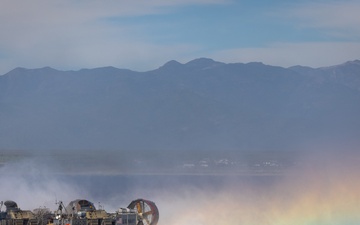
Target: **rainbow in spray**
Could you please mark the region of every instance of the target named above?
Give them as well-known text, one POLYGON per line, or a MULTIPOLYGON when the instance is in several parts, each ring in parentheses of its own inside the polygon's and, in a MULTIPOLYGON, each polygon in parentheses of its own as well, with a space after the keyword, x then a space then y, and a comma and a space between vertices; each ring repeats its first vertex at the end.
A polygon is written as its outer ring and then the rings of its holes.
POLYGON ((189 189, 175 193, 169 193, 163 198, 171 202, 170 211, 165 214, 162 220, 174 225, 203 225, 212 224, 227 225, 231 224, 246 225, 360 225, 360 190, 359 167, 357 161, 348 161, 337 164, 335 159, 328 163, 304 168, 299 171, 285 175, 276 182, 268 186, 252 186, 245 183, 232 183, 219 190, 210 192, 203 190, 189 189))

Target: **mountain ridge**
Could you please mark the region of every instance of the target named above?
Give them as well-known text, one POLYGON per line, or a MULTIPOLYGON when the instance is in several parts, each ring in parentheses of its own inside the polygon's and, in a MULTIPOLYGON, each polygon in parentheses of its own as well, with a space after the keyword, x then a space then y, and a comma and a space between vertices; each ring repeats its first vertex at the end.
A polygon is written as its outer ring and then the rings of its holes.
POLYGON ((360 69, 359 61, 355 60, 331 67, 318 68, 302 67, 292 67, 286 68, 258 63, 224 63, 204 58, 199 58, 183 64, 176 61, 170 61, 155 70, 140 72, 112 67, 105 67, 72 71, 61 71, 47 67, 36 69, 16 68, 0 77, 0 149, 48 150, 53 151, 60 149, 99 149, 145 151, 164 149, 169 152, 184 151, 263 151, 280 149, 290 151, 313 142, 337 141, 341 143, 355 140, 360 134, 360 69))
MULTIPOLYGON (((260 65, 260 64, 268 66, 280 67, 286 69, 296 68, 296 67, 312 69, 323 69, 336 67, 344 65, 360 65, 360 60, 356 59, 348 61, 338 64, 330 66, 321 67, 317 67, 315 68, 307 66, 301 65, 296 65, 288 67, 284 67, 271 65, 269 64, 265 64, 261 62, 253 62, 243 63, 239 62, 233 63, 226 63, 218 61, 216 61, 210 58, 196 58, 185 63, 181 63, 175 60, 171 60, 163 64, 163 65, 156 69, 145 71, 142 72, 149 72, 160 69, 161 68, 165 66, 169 66, 176 65, 184 66, 186 65, 188 66, 194 63, 203 62, 207 63, 212 62, 215 64, 220 65, 243 64, 256 64, 260 65)), ((91 70, 104 69, 123 70, 142 73, 139 71, 124 68, 120 68, 112 66, 106 66, 91 68, 84 68, 76 70, 62 70, 53 68, 49 66, 45 66, 43 67, 37 68, 33 68, 17 67, 13 69, 6 73, 0 75, 1 76, 3 76, 7 74, 12 73, 12 71, 23 70, 28 70, 33 71, 45 69, 48 70, 48 69, 56 71, 67 72, 77 72, 83 70, 91 70)))

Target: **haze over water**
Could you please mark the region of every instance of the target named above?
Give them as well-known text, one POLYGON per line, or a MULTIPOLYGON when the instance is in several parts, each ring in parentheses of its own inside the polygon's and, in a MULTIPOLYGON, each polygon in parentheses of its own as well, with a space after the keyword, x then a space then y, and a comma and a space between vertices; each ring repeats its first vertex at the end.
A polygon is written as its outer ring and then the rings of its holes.
POLYGON ((165 0, 140 1, 2 0, 0 8, 0 164, 0 201, 15 200, 22 210, 44 207, 56 210, 58 200, 66 204, 75 199, 84 198, 110 212, 126 206, 134 199, 143 198, 156 202, 160 213, 159 225, 360 225, 360 119, 360 1, 352 0, 255 1, 251 0, 165 0))
POLYGON ((302 165, 296 168, 290 168, 279 175, 262 175, 258 176, 248 175, 181 175, 177 174, 159 175, 107 175, 99 173, 98 175, 62 174, 54 173, 55 163, 53 168, 46 166, 36 159, 16 162, 7 164, 1 168, 2 190, 0 194, 1 200, 15 200, 21 209, 32 209, 45 206, 52 210, 56 208, 55 201, 61 200, 66 204, 72 200, 79 198, 84 198, 94 202, 95 206, 101 205, 109 212, 114 211, 120 207, 126 207, 133 199, 142 198, 154 201, 158 206, 160 213, 159 225, 165 224, 182 225, 192 224, 196 225, 215 224, 238 224, 255 225, 259 224, 276 225, 354 225, 360 223, 360 182, 358 178, 359 166, 359 155, 346 156, 334 153, 332 156, 316 155, 304 158, 302 165))

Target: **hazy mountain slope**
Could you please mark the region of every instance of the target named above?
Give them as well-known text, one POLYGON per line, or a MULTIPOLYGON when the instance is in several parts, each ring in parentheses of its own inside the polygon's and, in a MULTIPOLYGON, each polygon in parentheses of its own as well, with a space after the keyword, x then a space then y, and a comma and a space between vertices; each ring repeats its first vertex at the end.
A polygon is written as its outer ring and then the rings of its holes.
POLYGON ((346 140, 360 135, 360 62, 355 61, 332 67, 315 69, 302 67, 281 68, 258 63, 240 64, 226 64, 207 59, 196 59, 183 65, 173 60, 158 69, 146 72, 137 72, 109 67, 76 71, 58 71, 50 68, 32 69, 17 68, 0 77, 0 149, 87 149, 144 150, 163 149, 171 151, 180 150, 219 150, 223 151, 272 150, 276 149, 291 150, 310 141, 332 139, 346 140))

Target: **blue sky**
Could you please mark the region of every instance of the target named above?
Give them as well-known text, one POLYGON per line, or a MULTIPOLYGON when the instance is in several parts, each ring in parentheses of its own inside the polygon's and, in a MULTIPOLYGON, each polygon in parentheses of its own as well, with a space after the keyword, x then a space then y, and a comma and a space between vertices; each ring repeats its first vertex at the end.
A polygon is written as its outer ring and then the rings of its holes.
POLYGON ((30 1, 12 0, 2 0, 0 10, 0 75, 16 67, 36 68, 47 66, 62 70, 73 70, 106 66, 112 66, 140 71, 155 69, 170 60, 177 60, 183 63, 199 57, 206 57, 225 62, 243 62, 260 61, 266 64, 277 65, 286 67, 298 64, 315 67, 329 66, 360 58, 360 1, 348 0, 339 1, 333 0, 294 1, 276 0, 271 1, 243 0, 137 0, 109 0, 105 1, 85 0, 34 0, 30 1))

